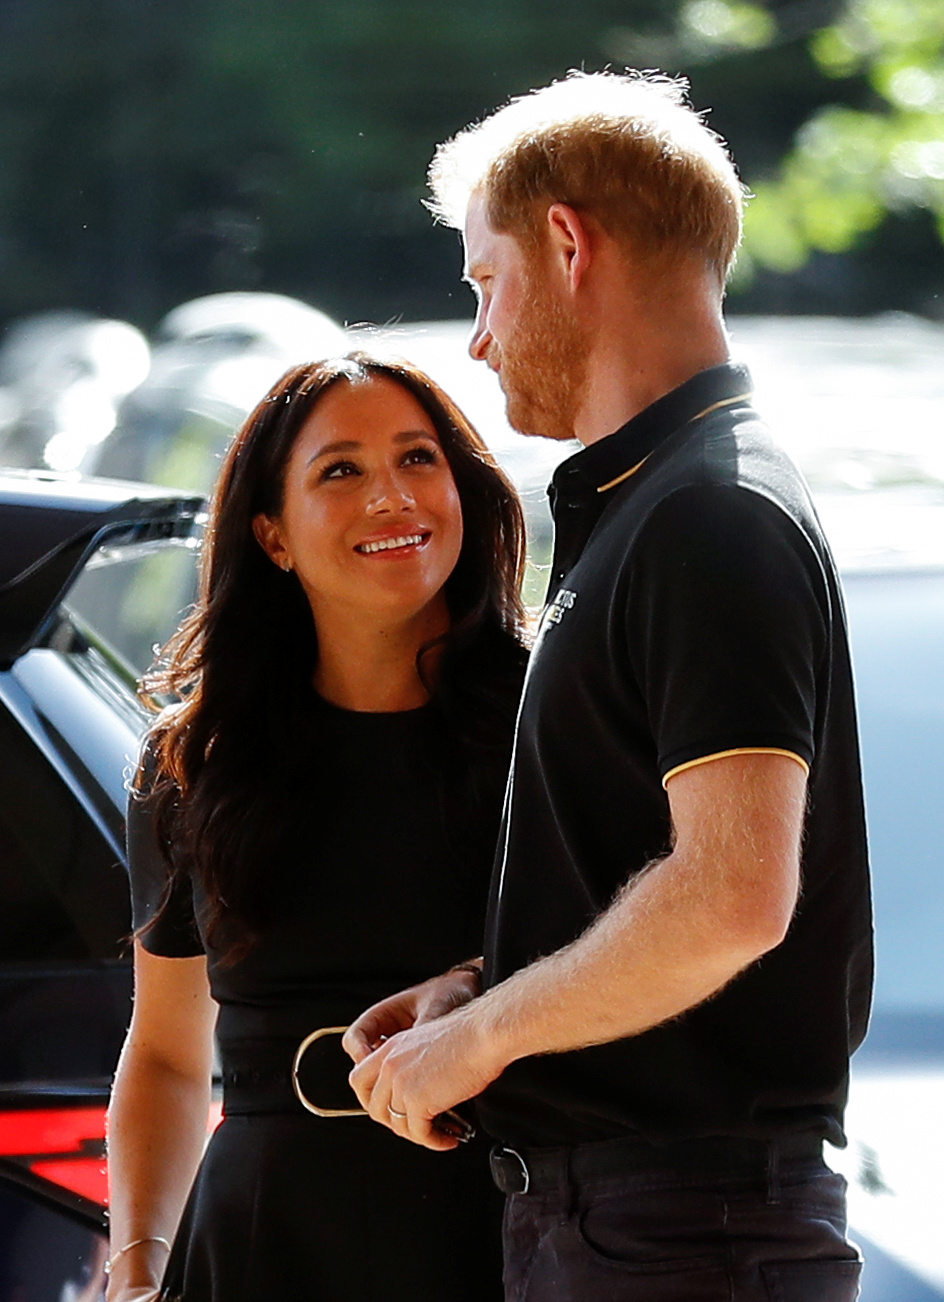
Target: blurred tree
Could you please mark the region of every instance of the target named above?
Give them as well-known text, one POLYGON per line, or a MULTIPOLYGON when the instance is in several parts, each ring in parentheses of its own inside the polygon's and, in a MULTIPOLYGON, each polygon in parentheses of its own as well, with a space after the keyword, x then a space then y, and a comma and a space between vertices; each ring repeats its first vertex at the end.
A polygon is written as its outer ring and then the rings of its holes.
MULTIPOLYGON (((712 107, 712 124, 731 141, 745 176, 766 184, 802 123, 812 118, 834 84, 844 90, 843 106, 865 111, 862 77, 834 83, 809 53, 808 34, 833 22, 837 0, 773 0, 765 5, 706 0, 480 0, 474 5, 428 0, 272 0, 262 7, 251 0, 3 0, 0 4, 0 321, 44 308, 68 306, 126 318, 149 329, 178 302, 218 290, 250 288, 291 293, 346 319, 465 315, 472 302, 458 281, 459 250, 454 235, 434 230, 421 204, 426 166, 436 143, 517 92, 561 75, 570 67, 655 66, 691 75, 695 105, 712 107)), ((826 308, 845 301, 826 276, 804 289, 805 270, 780 276, 762 271, 742 300, 758 311, 777 304, 783 283, 799 287, 797 303, 826 308)), ((899 277, 880 288, 879 303, 896 307, 899 277)))
POLYGON ((126 317, 147 326, 180 300, 222 289, 261 288, 297 294, 346 317, 448 311, 442 299, 456 289, 451 241, 435 233, 421 204, 426 166, 435 143, 511 94, 580 64, 602 66, 606 36, 618 22, 670 27, 674 4, 665 12, 657 0, 588 0, 579 10, 564 0, 506 0, 451 7, 436 0, 276 0, 264 6, 245 0, 4 0, 0 7, 0 318, 63 303, 126 317))
MULTIPOLYGON (((863 246, 863 237, 883 226, 893 226, 897 237, 910 230, 913 245, 922 245, 926 256, 914 261, 921 270, 913 305, 940 312, 944 270, 940 247, 931 251, 928 228, 932 223, 944 243, 944 6, 940 0, 850 0, 838 21, 816 32, 809 47, 816 64, 829 77, 869 88, 862 104, 830 102, 820 107, 799 130, 792 149, 775 175, 753 181, 754 197, 747 210, 743 275, 758 264, 781 273, 795 272, 807 265, 812 254, 842 254, 863 246)), ((724 9, 722 0, 704 0, 724 9)))

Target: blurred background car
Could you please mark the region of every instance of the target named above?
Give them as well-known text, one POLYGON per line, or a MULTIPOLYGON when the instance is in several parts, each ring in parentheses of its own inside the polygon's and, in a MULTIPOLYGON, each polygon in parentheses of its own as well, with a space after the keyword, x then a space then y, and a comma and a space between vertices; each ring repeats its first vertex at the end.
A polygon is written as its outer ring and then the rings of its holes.
MULTIPOLYGON (((0 878, 0 1045, 0 1302, 99 1296, 103 1186, 104 1097, 128 1014, 129 974, 121 943, 129 927, 121 829, 125 783, 147 716, 133 685, 193 597, 201 497, 230 432, 272 379, 301 355, 288 339, 257 372, 258 390, 237 389, 213 408, 228 361, 266 351, 227 337, 214 312, 203 332, 198 306, 167 346, 169 382, 147 381, 125 400, 136 414, 97 446, 106 465, 144 468, 171 487, 151 488, 36 473, 9 477, 0 496, 0 806, 4 860, 14 866, 0 878), (199 439, 189 433, 192 418, 214 410, 199 439)), ((875 1009, 870 1037, 855 1059, 848 1115, 849 1147, 829 1158, 849 1178, 851 1231, 866 1251, 863 1302, 940 1302, 944 1297, 944 1253, 937 1230, 944 1165, 944 803, 944 476, 940 439, 944 378, 939 364, 944 328, 908 316, 866 320, 734 318, 734 352, 753 368, 759 406, 806 472, 843 571, 857 678, 875 889, 878 946, 875 1009)), ((408 356, 430 371, 466 409, 524 493, 529 531, 528 598, 533 607, 541 602, 551 539, 544 484, 570 446, 519 437, 508 428, 496 378, 465 355, 466 324, 433 322, 381 330, 325 331, 326 352, 357 346, 408 356)))
POLYGON ((100 319, 78 311, 50 311, 19 320, 7 330, 0 345, 0 465, 27 467, 38 466, 67 471, 76 469, 114 428, 120 401, 146 378, 150 364, 150 348, 143 333, 126 321, 100 319))
POLYGON ((148 377, 123 400, 107 438, 91 447, 81 463, 82 472, 208 491, 215 478, 221 453, 234 429, 289 366, 301 360, 332 355, 349 347, 344 331, 325 314, 301 302, 281 295, 244 292, 211 295, 179 306, 165 317, 155 332, 148 377))

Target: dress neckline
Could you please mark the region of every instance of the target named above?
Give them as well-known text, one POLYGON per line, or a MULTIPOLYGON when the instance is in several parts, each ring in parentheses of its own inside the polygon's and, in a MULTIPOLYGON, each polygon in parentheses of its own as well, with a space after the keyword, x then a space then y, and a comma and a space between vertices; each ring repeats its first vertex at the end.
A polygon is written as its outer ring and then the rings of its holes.
POLYGON ((329 700, 312 688, 311 695, 316 708, 340 720, 354 720, 360 722, 400 720, 404 721, 424 719, 431 714, 435 706, 433 698, 419 706, 403 710, 383 711, 356 710, 341 706, 329 700))

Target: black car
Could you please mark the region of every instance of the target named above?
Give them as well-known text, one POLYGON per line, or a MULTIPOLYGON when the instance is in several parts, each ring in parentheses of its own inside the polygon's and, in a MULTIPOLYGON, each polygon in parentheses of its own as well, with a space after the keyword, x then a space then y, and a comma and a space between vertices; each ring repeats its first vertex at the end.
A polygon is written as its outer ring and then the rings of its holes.
POLYGON ((0 1302, 88 1302, 101 1296, 107 1246, 105 1232, 104 1118, 111 1078, 130 1015, 129 898, 124 852, 125 785, 148 715, 134 688, 154 643, 163 641, 193 593, 193 549, 202 499, 127 483, 58 479, 46 474, 3 472, 0 483, 0 1302))

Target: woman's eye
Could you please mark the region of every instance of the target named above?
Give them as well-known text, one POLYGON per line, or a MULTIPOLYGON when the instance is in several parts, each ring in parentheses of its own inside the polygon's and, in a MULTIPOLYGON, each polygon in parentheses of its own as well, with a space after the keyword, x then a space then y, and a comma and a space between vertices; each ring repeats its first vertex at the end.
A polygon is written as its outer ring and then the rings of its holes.
POLYGON ((409 450, 405 455, 403 459, 403 464, 407 465, 416 464, 435 464, 438 460, 438 451, 430 447, 421 446, 409 450))
POLYGON ((355 464, 349 461, 337 461, 325 467, 321 472, 320 479, 323 482, 330 479, 338 479, 346 477, 350 475, 359 473, 358 468, 355 464))

